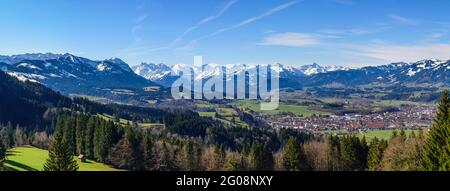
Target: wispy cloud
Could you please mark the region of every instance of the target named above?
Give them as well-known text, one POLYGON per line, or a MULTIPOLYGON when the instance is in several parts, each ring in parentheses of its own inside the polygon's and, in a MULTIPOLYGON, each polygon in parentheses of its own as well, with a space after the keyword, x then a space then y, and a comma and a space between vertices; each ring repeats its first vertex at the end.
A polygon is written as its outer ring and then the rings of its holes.
POLYGON ((300 47, 305 46, 319 44, 320 41, 318 36, 313 35, 309 34, 299 33, 287 32, 289 33, 284 33, 272 35, 265 38, 262 42, 258 43, 260 45, 283 46, 300 47))
MULTIPOLYGON (((217 13, 204 18, 195 24, 186 29, 183 33, 176 37, 174 40, 167 44, 159 47, 147 48, 149 47, 141 47, 136 50, 143 53, 144 52, 152 52, 170 49, 170 48, 174 48, 180 41, 182 41, 185 36, 204 25, 205 25, 213 21, 218 19, 224 15, 232 6, 239 2, 239 0, 231 0, 217 13)), ((197 41, 194 40, 188 43, 188 44, 181 47, 177 48, 177 50, 185 50, 192 49, 192 48, 197 41), (185 48, 188 47, 190 48, 185 48)), ((137 53, 135 52, 135 54, 139 54, 137 53)))
POLYGON ((331 0, 334 2, 339 4, 348 5, 352 5, 354 2, 351 0, 331 0))
POLYGON ((194 25, 190 27, 186 30, 179 36, 176 38, 174 42, 177 42, 182 40, 186 35, 195 30, 206 24, 219 18, 223 15, 235 4, 240 0, 231 0, 233 1, 229 1, 217 14, 209 16, 203 19, 194 25))
POLYGON ((193 40, 188 43, 189 44, 196 44, 200 41, 208 38, 213 37, 225 32, 239 28, 247 25, 272 15, 276 13, 284 10, 300 2, 302 0, 294 0, 277 6, 272 8, 261 14, 250 18, 248 18, 228 27, 223 28, 219 29, 214 32, 199 38, 193 40))
POLYGON ((318 31, 318 33, 329 35, 344 36, 363 35, 377 33, 387 28, 385 27, 381 27, 383 28, 360 28, 342 29, 323 29, 318 31))
POLYGON ((257 21, 281 11, 286 9, 298 3, 299 1, 300 0, 295 0, 287 3, 282 4, 269 10, 265 12, 260 15, 249 18, 244 20, 229 27, 224 28, 220 29, 213 33, 212 33, 206 37, 209 37, 215 36, 217 35, 227 31, 239 28, 257 21))
POLYGON ((448 31, 444 31, 446 32, 437 32, 431 33, 427 35, 426 35, 424 40, 425 42, 429 41, 433 41, 438 40, 448 35, 448 31))
POLYGON ((135 23, 140 23, 144 21, 148 16, 148 14, 146 13, 144 13, 142 14, 137 17, 136 16, 135 23))
POLYGON ((417 22, 416 20, 404 17, 394 14, 389 14, 388 17, 395 22, 399 24, 408 25, 416 25, 418 24, 418 20, 417 22))
POLYGON ((405 45, 385 44, 381 44, 360 46, 348 47, 347 53, 352 56, 363 57, 376 60, 387 63, 403 61, 408 62, 412 62, 425 59, 435 58, 439 59, 446 60, 450 59, 450 44, 417 44, 405 45))

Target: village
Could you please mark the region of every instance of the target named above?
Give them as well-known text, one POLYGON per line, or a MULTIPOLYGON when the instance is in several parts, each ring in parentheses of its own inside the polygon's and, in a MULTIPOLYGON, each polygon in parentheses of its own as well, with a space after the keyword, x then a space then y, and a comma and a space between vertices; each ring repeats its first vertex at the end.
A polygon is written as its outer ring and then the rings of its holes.
POLYGON ((428 128, 432 122, 435 111, 435 107, 429 106, 400 106, 399 111, 393 112, 378 113, 365 115, 359 114, 346 114, 341 116, 335 115, 329 115, 323 116, 323 115, 307 117, 302 117, 290 115, 256 115, 255 117, 266 122, 273 128, 285 128, 298 129, 303 131, 316 132, 322 131, 345 130, 349 132, 356 131, 379 130, 415 130, 428 128))

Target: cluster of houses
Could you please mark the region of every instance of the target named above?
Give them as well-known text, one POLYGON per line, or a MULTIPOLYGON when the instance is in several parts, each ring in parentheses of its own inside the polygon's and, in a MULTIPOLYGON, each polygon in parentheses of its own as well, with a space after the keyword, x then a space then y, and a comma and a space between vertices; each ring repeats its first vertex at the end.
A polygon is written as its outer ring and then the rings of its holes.
POLYGON ((401 129, 421 129, 429 127, 434 117, 435 108, 430 106, 401 106, 399 111, 364 115, 354 114, 348 114, 340 116, 335 115, 325 116, 302 117, 285 115, 259 115, 257 117, 262 119, 269 123, 273 128, 290 128, 308 131, 339 130, 357 131, 374 130, 401 129))

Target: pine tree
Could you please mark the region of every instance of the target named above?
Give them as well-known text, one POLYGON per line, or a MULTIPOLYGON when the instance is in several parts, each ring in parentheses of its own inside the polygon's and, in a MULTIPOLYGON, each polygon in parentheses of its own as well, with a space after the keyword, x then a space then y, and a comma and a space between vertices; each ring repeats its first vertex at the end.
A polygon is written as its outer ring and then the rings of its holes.
POLYGON ((445 170, 445 164, 450 162, 450 158, 445 149, 450 147, 449 145, 450 135, 450 127, 449 123, 450 117, 450 108, 449 91, 445 90, 440 100, 437 111, 435 120, 431 128, 428 133, 428 135, 425 146, 425 149, 422 162, 425 169, 431 171, 445 170))
POLYGON ((300 171, 307 170, 306 166, 306 157, 301 146, 297 141, 295 138, 291 137, 288 141, 283 151, 283 156, 282 161, 284 169, 288 171, 300 171))
POLYGON ((225 150, 223 146, 218 146, 217 144, 214 148, 214 152, 213 165, 214 170, 222 170, 223 166, 224 168, 225 160, 225 150))
POLYGON ((103 148, 103 138, 104 136, 103 131, 104 125, 103 121, 97 121, 96 128, 95 126, 94 130, 93 147, 94 157, 97 161, 101 161, 101 163, 104 159, 103 148))
POLYGON ((340 141, 339 137, 335 136, 329 136, 327 140, 327 162, 328 170, 331 171, 338 171, 342 170, 342 165, 340 147, 340 141))
POLYGON ((64 126, 63 133, 64 131, 63 138, 67 143, 73 155, 77 154, 76 153, 76 140, 75 131, 74 122, 70 116, 66 116, 68 117, 64 117, 64 126))
POLYGON ((4 139, 4 143, 7 148, 11 148, 14 147, 15 144, 14 133, 13 127, 11 122, 8 122, 6 128, 5 126, 2 130, 2 135, 0 136, 4 139))
POLYGON ((153 151, 153 143, 151 139, 151 137, 149 133, 147 133, 144 137, 143 145, 144 147, 144 168, 147 170, 154 170, 156 161, 155 158, 153 151))
POLYGON ((49 151, 49 157, 44 165, 44 171, 77 171, 79 167, 78 166, 77 162, 74 158, 72 154, 72 152, 73 152, 69 146, 69 145, 60 132, 56 132, 54 136, 54 140, 51 147, 49 151))
POLYGON ((244 145, 242 150, 241 152, 241 156, 240 161, 242 168, 242 170, 246 170, 250 169, 248 162, 248 150, 246 145, 244 145))
POLYGON ((78 155, 83 154, 83 156, 86 152, 85 151, 85 121, 86 119, 82 116, 78 116, 76 122, 76 152, 78 155))
POLYGON ((157 165, 158 163, 157 170, 160 171, 171 171, 176 169, 175 166, 174 161, 173 163, 173 158, 169 152, 169 150, 165 142, 163 142, 162 145, 162 149, 157 165))
POLYGON ((84 136, 85 149, 85 153, 88 158, 93 159, 94 159, 94 133, 95 123, 95 119, 94 117, 90 117, 86 125, 85 138, 84 136))
POLYGON ((384 140, 379 140, 376 136, 370 143, 367 160, 368 170, 372 171, 376 171, 379 170, 381 161, 382 161, 383 153, 386 148, 386 143, 384 143, 384 140))
POLYGON ((232 155, 229 159, 226 165, 225 166, 225 170, 228 171, 242 171, 244 170, 243 166, 242 161, 239 160, 235 157, 237 156, 232 155))
POLYGON ((250 154, 249 155, 250 161, 252 168, 252 170, 259 171, 268 171, 273 170, 274 165, 274 161, 272 153, 267 149, 267 147, 261 144, 253 144, 250 150, 250 154))
POLYGON ((195 161, 194 146, 192 142, 191 141, 187 141, 189 142, 184 146, 184 166, 185 170, 190 171, 195 170, 196 165, 195 161))
POLYGON ((6 147, 1 139, 0 140, 0 163, 4 161, 6 158, 6 147))

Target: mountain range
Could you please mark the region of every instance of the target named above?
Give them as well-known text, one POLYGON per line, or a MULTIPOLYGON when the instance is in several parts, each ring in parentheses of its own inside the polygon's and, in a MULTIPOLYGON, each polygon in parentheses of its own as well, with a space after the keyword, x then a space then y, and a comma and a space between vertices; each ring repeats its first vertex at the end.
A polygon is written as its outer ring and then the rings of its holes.
MULTIPOLYGON (((132 67, 135 73, 145 78, 160 84, 164 86, 169 86, 180 76, 173 75, 186 68, 192 68, 194 72, 194 79, 196 80, 207 79, 215 76, 220 75, 219 69, 223 69, 223 71, 232 72, 239 74, 247 70, 257 67, 256 65, 252 64, 249 65, 245 64, 231 64, 223 66, 211 64, 205 64, 200 67, 178 64, 170 66, 162 63, 158 64, 148 63, 142 63, 132 67)), ((333 71, 346 71, 350 69, 350 68, 339 66, 321 66, 315 63, 308 65, 304 65, 299 67, 287 66, 278 63, 270 66, 275 70, 280 71, 280 77, 284 79, 294 81, 299 78, 303 78, 317 74, 321 73, 325 73, 333 71)))
POLYGON ((132 69, 123 61, 117 58, 109 59, 100 61, 96 61, 68 54, 56 54, 48 53, 46 54, 28 54, 9 56, 0 56, 0 69, 8 74, 17 78, 23 81, 29 81, 38 82, 58 91, 65 93, 71 93, 91 95, 103 94, 115 89, 140 90, 149 86, 156 86, 156 84, 134 73, 132 69))
MULTIPOLYGON (((281 87, 288 88, 294 88, 302 86, 319 86, 331 84, 338 84, 348 86, 362 85, 376 83, 381 84, 426 84, 424 83, 447 86, 450 86, 450 61, 445 61, 434 59, 429 59, 411 63, 401 62, 378 66, 371 66, 351 69, 346 67, 338 66, 321 66, 315 63, 313 64, 296 67, 279 64, 272 65, 272 67, 280 72, 281 83, 281 87)), ((170 85, 178 76, 171 75, 171 71, 177 72, 187 65, 178 65, 168 66, 164 64, 151 64, 143 63, 132 67, 135 73, 162 85, 170 85)), ((239 73, 247 68, 255 67, 255 65, 228 65, 224 66, 210 65, 203 65, 202 68, 194 68, 194 71, 204 71, 195 73, 194 79, 206 79, 219 74, 217 70, 219 67, 239 73)))
MULTIPOLYGON (((173 81, 180 77, 176 75, 172 75, 172 71, 176 73, 190 66, 181 64, 173 65, 144 63, 131 67, 121 59, 115 58, 97 61, 68 54, 39 54, 26 54, 10 56, 0 56, 0 69, 10 75, 24 81, 38 82, 50 88, 65 94, 78 94, 108 97, 113 97, 118 95, 129 96, 148 93, 148 89, 165 89, 171 85, 173 81)), ((280 87, 285 88, 297 88, 305 86, 322 86, 327 85, 354 86, 372 84, 397 85, 416 84, 429 84, 450 87, 450 61, 445 61, 433 59, 409 63, 401 62, 378 66, 372 66, 357 68, 349 68, 337 66, 321 66, 316 63, 297 67, 276 64, 270 65, 280 72, 280 87)), ((219 75, 220 68, 239 73, 243 72, 247 69, 256 67, 256 65, 220 65, 206 64, 201 67, 194 67, 195 80, 207 79, 219 75)), ((146 95, 145 101, 162 92, 156 91, 151 95, 146 95)), ((144 100, 140 97, 136 99, 144 100)))

